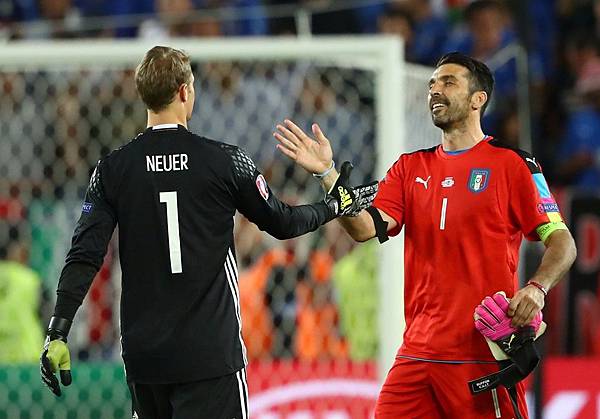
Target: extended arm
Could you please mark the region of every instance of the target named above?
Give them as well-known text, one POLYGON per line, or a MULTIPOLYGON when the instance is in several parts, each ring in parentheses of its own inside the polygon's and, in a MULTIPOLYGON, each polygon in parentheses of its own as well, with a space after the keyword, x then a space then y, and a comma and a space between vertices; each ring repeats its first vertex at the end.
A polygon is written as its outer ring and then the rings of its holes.
MULTIPOLYGON (((314 140, 307 135, 296 125, 291 120, 285 120, 286 126, 277 125, 278 132, 274 133, 274 137, 279 141, 278 149, 284 154, 297 163, 310 173, 324 173, 331 165, 333 154, 330 143, 317 124, 313 124, 312 129, 315 138, 314 140)), ((376 236, 376 231, 373 219, 368 212, 364 210, 354 217, 338 217, 339 222, 353 239, 360 242, 366 241, 376 236)), ((326 192, 330 191, 340 175, 334 168, 321 178, 321 185, 326 192)), ((387 225, 388 232, 397 226, 397 221, 381 210, 377 210, 387 225)))
POLYGON ((369 205, 375 195, 376 187, 371 189, 368 196, 364 196, 362 200, 352 198, 352 189, 342 185, 338 182, 335 193, 328 194, 323 201, 307 205, 291 206, 279 200, 274 194, 252 161, 243 150, 236 148, 231 148, 232 157, 232 180, 236 206, 240 211, 244 215, 262 230, 267 232, 278 239, 289 239, 314 230, 337 216, 352 212, 369 205))
MULTIPOLYGON (((561 229, 551 233, 544 243, 546 247, 540 266, 529 282, 536 282, 548 290, 555 286, 564 276, 573 263, 576 257, 576 248, 574 240, 569 231, 565 229, 561 229)), ((533 318, 544 306, 545 293, 534 285, 527 285, 516 293, 511 301, 509 309, 509 315, 513 317, 513 326, 521 326, 530 323, 533 318)))

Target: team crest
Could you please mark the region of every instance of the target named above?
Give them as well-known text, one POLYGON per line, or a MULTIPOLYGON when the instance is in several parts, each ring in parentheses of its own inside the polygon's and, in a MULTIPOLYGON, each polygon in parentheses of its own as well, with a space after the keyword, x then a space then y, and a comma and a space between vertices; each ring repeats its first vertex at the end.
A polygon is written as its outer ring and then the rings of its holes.
POLYGON ((474 193, 478 193, 484 191, 488 185, 490 170, 488 169, 472 169, 469 178, 469 182, 468 186, 470 191, 474 193))
POLYGON ((267 183, 265 179, 261 173, 256 179, 256 185, 259 192, 263 198, 264 200, 268 200, 269 194, 267 183))

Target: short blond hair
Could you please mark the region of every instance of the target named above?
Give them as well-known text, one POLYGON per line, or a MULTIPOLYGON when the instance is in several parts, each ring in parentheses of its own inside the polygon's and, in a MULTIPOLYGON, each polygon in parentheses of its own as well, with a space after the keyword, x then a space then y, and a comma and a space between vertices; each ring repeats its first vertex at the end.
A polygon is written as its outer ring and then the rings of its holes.
POLYGON ((162 46, 155 46, 146 53, 143 59, 137 67, 135 74, 135 81, 137 90, 142 100, 149 109, 155 112, 163 111, 174 99, 178 89, 183 84, 190 83, 192 79, 192 72, 189 56, 183 51, 168 47, 162 46))

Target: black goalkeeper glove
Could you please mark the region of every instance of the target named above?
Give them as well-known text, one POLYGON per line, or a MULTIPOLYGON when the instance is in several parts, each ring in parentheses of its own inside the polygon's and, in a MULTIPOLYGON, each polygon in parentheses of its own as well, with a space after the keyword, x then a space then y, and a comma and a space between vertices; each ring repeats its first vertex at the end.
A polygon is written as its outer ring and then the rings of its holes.
POLYGON ((355 217, 364 209, 369 208, 376 195, 378 188, 378 182, 374 181, 367 184, 359 185, 354 187, 350 186, 349 179, 353 166, 348 160, 342 164, 338 178, 325 197, 325 201, 332 211, 334 217, 347 216, 355 217))
POLYGON ((61 390, 60 385, 55 373, 59 370, 60 382, 65 386, 71 385, 72 380, 70 366, 70 354, 67 345, 67 336, 71 325, 71 321, 63 318, 52 317, 48 327, 46 339, 40 359, 40 369, 42 382, 57 396, 61 396, 61 390))

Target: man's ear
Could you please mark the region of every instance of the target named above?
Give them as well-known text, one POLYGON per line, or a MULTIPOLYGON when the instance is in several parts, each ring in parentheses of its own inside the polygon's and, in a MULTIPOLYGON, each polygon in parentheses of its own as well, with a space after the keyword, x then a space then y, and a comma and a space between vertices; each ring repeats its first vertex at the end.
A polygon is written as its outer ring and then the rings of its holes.
POLYGON ((187 102, 189 95, 188 89, 188 85, 186 84, 181 84, 179 87, 178 92, 180 99, 183 102, 187 102))
POLYGON ((474 111, 475 110, 481 109, 488 99, 487 93, 484 91, 477 91, 472 95, 471 100, 471 107, 474 111))

